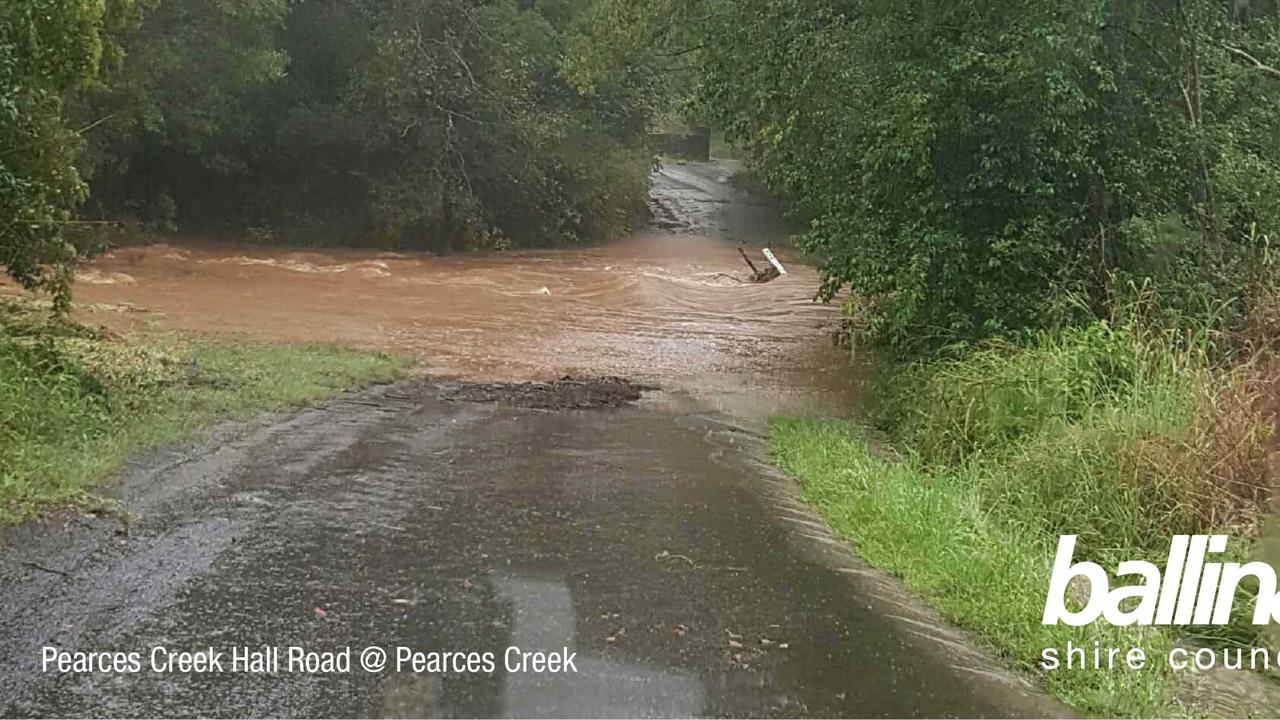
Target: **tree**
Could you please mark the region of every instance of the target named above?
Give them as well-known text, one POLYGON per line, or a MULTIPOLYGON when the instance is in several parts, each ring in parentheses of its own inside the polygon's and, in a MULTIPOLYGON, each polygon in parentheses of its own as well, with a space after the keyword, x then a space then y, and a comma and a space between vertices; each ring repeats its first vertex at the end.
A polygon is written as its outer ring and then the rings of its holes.
MULTIPOLYGON (((1280 232, 1280 78, 1276 74, 1280 32, 1273 4, 1196 0, 951 1, 705 0, 697 5, 698 54, 703 106, 730 136, 751 147, 762 177, 807 225, 799 244, 822 262, 825 298, 849 286, 868 314, 871 334, 889 349, 910 353, 1061 322, 1064 292, 1085 298, 1103 315, 1127 282, 1152 282, 1172 317, 1224 304, 1237 309, 1247 275, 1267 236, 1280 232)), ((656 15, 642 20, 655 28, 665 21, 656 15)))
POLYGON ((287 56, 278 43, 286 7, 285 0, 141 0, 108 15, 105 30, 112 52, 105 54, 97 78, 67 99, 78 122, 96 127, 87 138, 79 166, 92 187, 87 211, 104 220, 136 219, 160 228, 172 227, 180 208, 190 217, 226 211, 224 205, 243 200, 226 189, 244 185, 250 170, 246 157, 264 149, 258 93, 276 86, 286 73, 287 56))
POLYGON ((27 0, 0 4, 0 264, 24 288, 50 290, 58 308, 65 309, 69 297, 67 263, 74 252, 63 238, 63 228, 84 196, 85 186, 75 166, 81 131, 67 126, 64 110, 64 95, 93 78, 102 50, 100 30, 105 8, 102 0, 27 0))
POLYGON ((142 220, 157 227, 239 235, 247 227, 259 228, 258 236, 441 250, 570 242, 617 233, 642 211, 648 164, 642 145, 652 112, 645 78, 630 72, 587 93, 570 86, 559 67, 576 20, 595 0, 314 0, 285 4, 279 0, 143 0, 136 13, 111 26, 124 58, 104 69, 100 84, 78 95, 77 111, 84 119, 109 118, 96 133, 83 163, 93 187, 90 209, 101 218, 142 220))

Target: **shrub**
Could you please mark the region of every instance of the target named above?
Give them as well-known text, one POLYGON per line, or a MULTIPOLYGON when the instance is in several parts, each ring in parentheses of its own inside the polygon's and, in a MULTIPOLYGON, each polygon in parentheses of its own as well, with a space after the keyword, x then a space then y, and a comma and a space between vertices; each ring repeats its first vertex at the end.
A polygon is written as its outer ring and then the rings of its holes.
POLYGON ((824 2, 820 0, 738 0, 703 4, 702 102, 732 138, 750 146, 768 187, 786 198, 808 226, 797 244, 822 262, 826 298, 846 287, 870 300, 869 334, 900 357, 932 352, 958 340, 971 342, 1052 327, 1055 297, 1064 290, 1082 295, 1091 313, 1107 315, 1116 287, 1152 280, 1167 318, 1197 321, 1207 312, 1243 313, 1239 294, 1268 234, 1280 233, 1280 112, 1280 80, 1268 70, 1280 54, 1280 16, 1274 3, 1240 12, 1238 3, 1196 0, 1172 4, 1122 0, 1053 2, 824 2))
POLYGON ((1041 519, 1046 534, 1079 533, 1083 544, 1098 549, 1116 545, 1159 550, 1173 533, 1204 532, 1230 527, 1255 534, 1270 495, 1269 453, 1275 448, 1270 390, 1278 380, 1268 355, 1256 352, 1244 362, 1224 364, 1210 334, 1195 336, 1097 322, 1086 327, 1036 335, 1024 348, 1001 342, 989 343, 957 359, 913 363, 882 382, 877 413, 894 437, 930 467, 976 466, 989 507, 1016 508, 1020 514, 1041 519))

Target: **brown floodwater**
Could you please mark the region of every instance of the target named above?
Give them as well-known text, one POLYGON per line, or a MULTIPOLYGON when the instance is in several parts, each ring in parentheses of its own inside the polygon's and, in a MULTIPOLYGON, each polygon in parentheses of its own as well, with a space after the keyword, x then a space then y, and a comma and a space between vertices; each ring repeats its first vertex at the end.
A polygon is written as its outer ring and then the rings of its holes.
POLYGON ((114 327, 140 322, 186 331, 240 335, 273 342, 324 341, 414 354, 426 373, 469 379, 521 380, 610 375, 651 382, 727 409, 773 411, 819 404, 831 411, 848 398, 850 372, 830 340, 837 314, 833 307, 814 302, 818 274, 780 246, 787 232, 767 200, 730 182, 732 164, 673 165, 655 174, 652 202, 656 225, 617 242, 591 248, 434 256, 343 250, 310 251, 208 243, 121 248, 102 256, 76 275, 75 294, 81 319, 114 327), (766 264, 759 248, 773 246, 789 271, 767 285, 742 282, 749 274, 738 252, 741 245, 759 266, 766 264))

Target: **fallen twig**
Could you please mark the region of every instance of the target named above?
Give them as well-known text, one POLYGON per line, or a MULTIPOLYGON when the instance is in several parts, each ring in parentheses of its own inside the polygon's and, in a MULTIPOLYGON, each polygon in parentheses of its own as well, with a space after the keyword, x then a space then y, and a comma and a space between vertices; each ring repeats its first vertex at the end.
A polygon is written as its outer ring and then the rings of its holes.
POLYGON ((60 570, 47 567, 34 562, 29 562, 25 561, 20 564, 41 571, 66 577, 71 577, 70 573, 60 570))

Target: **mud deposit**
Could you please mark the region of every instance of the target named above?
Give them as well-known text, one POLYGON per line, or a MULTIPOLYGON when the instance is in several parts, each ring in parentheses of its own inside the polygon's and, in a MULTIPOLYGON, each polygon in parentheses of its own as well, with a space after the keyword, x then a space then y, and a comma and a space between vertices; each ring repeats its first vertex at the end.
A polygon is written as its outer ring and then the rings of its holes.
POLYGON ((555 410, 617 408, 639 401, 644 392, 658 389, 652 386, 638 385, 619 377, 593 378, 578 378, 566 377, 552 382, 503 383, 464 383, 445 388, 440 395, 443 399, 451 401, 490 403, 515 407, 555 410))

